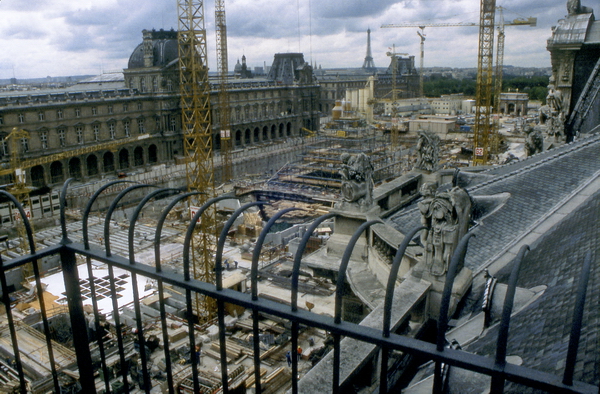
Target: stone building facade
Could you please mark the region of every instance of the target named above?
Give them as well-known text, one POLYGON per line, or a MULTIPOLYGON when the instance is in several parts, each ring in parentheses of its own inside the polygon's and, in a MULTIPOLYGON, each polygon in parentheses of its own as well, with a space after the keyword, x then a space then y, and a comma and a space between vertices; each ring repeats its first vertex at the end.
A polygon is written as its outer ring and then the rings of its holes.
MULTIPOLYGON (((179 89, 177 31, 153 31, 143 30, 143 41, 133 52, 123 73, 105 74, 63 89, 0 92, 0 137, 3 142, 0 152, 0 164, 5 168, 9 167, 10 154, 6 136, 15 128, 26 130, 30 136, 19 141, 19 156, 26 161, 34 158, 50 156, 57 159, 28 168, 28 178, 35 187, 58 185, 70 176, 82 181, 148 168, 155 164, 176 162, 183 154, 179 89)), ((300 135, 300 128, 318 128, 319 87, 312 75, 312 68, 304 63, 302 54, 294 54, 294 61, 304 65, 285 80, 278 78, 231 79, 229 85, 234 149, 243 149, 251 145, 270 143, 300 135)), ((219 112, 218 103, 218 81, 211 79, 211 113, 214 126, 213 148, 218 153, 220 146, 220 134, 217 128, 219 112)), ((277 55, 283 59, 287 54, 277 55)))

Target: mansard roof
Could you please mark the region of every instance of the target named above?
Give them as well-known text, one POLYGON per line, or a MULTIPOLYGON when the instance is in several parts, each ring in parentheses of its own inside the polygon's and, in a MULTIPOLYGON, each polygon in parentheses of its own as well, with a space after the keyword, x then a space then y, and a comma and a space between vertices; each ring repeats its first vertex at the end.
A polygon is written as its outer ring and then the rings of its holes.
MULTIPOLYGON (((500 208, 478 221, 474 230, 477 237, 471 240, 464 265, 476 272, 481 270, 507 252, 509 246, 525 239, 533 233, 536 226, 559 221, 566 202, 579 194, 582 189, 596 181, 600 172, 600 134, 594 134, 587 138, 533 156, 525 160, 491 169, 478 174, 473 179, 472 185, 468 180, 464 180, 466 189, 472 197, 479 198, 507 193, 511 195, 500 208)), ((400 211, 387 220, 388 224, 404 234, 420 225, 420 214, 415 204, 400 211)))

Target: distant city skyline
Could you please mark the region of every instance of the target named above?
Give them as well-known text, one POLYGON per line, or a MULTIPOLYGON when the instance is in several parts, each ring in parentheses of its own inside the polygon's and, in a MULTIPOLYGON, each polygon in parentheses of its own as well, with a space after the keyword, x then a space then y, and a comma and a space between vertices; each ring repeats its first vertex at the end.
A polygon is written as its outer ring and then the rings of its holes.
MULTIPOLYGON (((390 63, 386 52, 395 44, 396 50, 419 58, 419 39, 416 28, 380 29, 381 24, 407 23, 477 22, 479 17, 479 0, 438 0, 378 1, 356 0, 318 2, 314 0, 279 1, 255 0, 226 0, 228 35, 229 69, 233 70, 237 60, 246 55, 249 67, 270 65, 276 52, 303 52, 306 61, 328 68, 361 67, 366 53, 367 29, 371 29, 372 53, 376 67, 385 67, 390 63)), ((96 74, 126 69, 129 56, 142 39, 141 30, 146 29, 177 29, 177 13, 176 0, 153 2, 108 0, 104 2, 56 0, 32 0, 26 3, 8 0, 0 2, 3 23, 0 27, 0 46, 4 55, 0 59, 0 79, 96 74)), ((543 3, 509 0, 496 5, 503 7, 506 22, 517 18, 537 17, 537 27, 507 27, 504 64, 522 67, 550 67, 550 56, 546 49, 546 41, 551 35, 551 28, 566 15, 566 0, 549 0, 543 3)), ((457 27, 425 28, 425 67, 443 66, 463 68, 476 67, 478 27, 457 27)), ((205 10, 209 66, 215 72, 214 2, 207 2, 205 10)))

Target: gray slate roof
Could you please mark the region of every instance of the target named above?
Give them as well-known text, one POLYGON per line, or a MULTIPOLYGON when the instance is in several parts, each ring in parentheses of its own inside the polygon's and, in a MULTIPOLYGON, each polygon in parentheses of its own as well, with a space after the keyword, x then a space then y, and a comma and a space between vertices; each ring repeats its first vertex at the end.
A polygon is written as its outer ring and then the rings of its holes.
MULTIPOLYGON (((585 255, 589 249, 593 254, 591 273, 588 285, 579 350, 575 370, 574 379, 597 385, 600 381, 600 244, 600 190, 536 243, 522 262, 518 286, 528 288, 543 285, 549 286, 540 297, 513 316, 510 323, 510 327, 507 354, 520 356, 525 366, 562 376, 567 352, 576 292, 585 255)), ((484 336, 465 349, 470 352, 494 356, 498 331, 497 326, 491 328, 484 336)), ((509 385, 507 392, 524 392, 524 388, 516 385, 509 385)), ((507 274, 499 280, 506 282, 507 274)))
MULTIPOLYGON (((464 265, 475 271, 481 269, 493 257, 503 253, 507 245, 525 236, 531 227, 561 205, 564 200, 574 195, 579 187, 583 187, 600 174, 600 133, 562 147, 539 154, 522 161, 492 169, 483 173, 491 177, 467 188, 471 196, 495 195, 501 193, 510 193, 510 197, 502 207, 483 219, 474 230, 477 237, 471 240, 464 265)), ((415 204, 398 212, 387 220, 387 224, 404 234, 420 224, 420 214, 415 204)))

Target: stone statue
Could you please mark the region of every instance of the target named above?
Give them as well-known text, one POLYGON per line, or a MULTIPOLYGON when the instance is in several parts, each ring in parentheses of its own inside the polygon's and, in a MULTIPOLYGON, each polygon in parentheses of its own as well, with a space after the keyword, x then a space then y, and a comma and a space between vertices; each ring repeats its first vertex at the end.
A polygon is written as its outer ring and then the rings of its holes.
POLYGON ((546 99, 546 105, 549 106, 552 112, 559 113, 562 111, 562 95, 560 90, 556 89, 554 82, 555 82, 554 77, 550 77, 549 84, 547 87, 548 91, 546 99))
POLYGON ((525 140, 525 150, 528 157, 543 151, 543 137, 539 127, 534 127, 530 124, 524 125, 524 131, 526 135, 525 140))
POLYGON ((582 6, 580 0, 568 0, 567 3, 567 8, 568 14, 569 16, 573 15, 589 13, 591 13, 594 11, 590 8, 585 6, 582 6))
POLYGON ((345 153, 341 155, 342 163, 342 167, 340 171, 342 179, 341 193, 344 201, 367 207, 373 204, 373 167, 370 159, 365 153, 351 154, 345 153))
POLYGON ((433 172, 438 169, 439 155, 439 136, 433 133, 425 131, 421 131, 419 134, 419 139, 416 146, 418 157, 414 168, 426 171, 433 172))
POLYGON ((421 222, 426 228, 421 234, 421 240, 424 246, 424 269, 434 276, 442 276, 447 272, 451 258, 458 243, 468 230, 470 225, 472 210, 471 198, 465 190, 456 186, 449 191, 437 192, 435 184, 431 183, 424 183, 420 191, 424 199, 417 204, 421 214, 421 222))
POLYGON ((554 77, 550 77, 550 82, 548 86, 548 93, 546 99, 546 104, 540 108, 539 117, 539 124, 544 127, 548 136, 554 136, 555 142, 564 141, 564 125, 565 119, 564 115, 562 94, 559 90, 555 88, 554 81, 555 81, 554 77))

